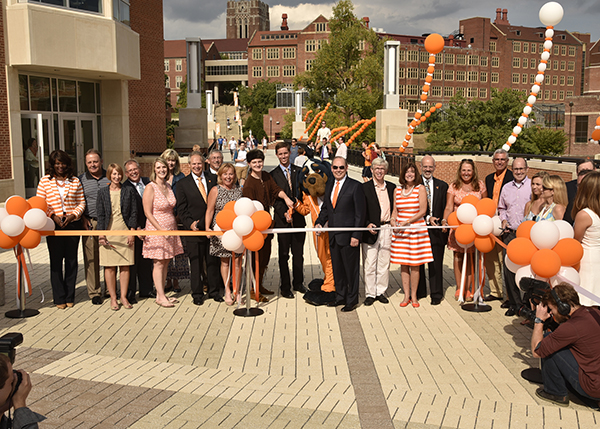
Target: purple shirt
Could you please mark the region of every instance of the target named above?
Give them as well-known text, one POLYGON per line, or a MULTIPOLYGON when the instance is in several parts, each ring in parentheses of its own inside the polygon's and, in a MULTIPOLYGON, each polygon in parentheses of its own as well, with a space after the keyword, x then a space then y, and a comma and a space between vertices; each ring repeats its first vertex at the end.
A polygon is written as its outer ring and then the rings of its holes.
POLYGON ((524 218, 524 210, 526 203, 530 201, 531 197, 531 180, 527 177, 518 185, 515 180, 513 180, 505 184, 502 188, 498 203, 498 210, 499 216, 502 221, 507 220, 509 229, 516 230, 522 222, 524 218))

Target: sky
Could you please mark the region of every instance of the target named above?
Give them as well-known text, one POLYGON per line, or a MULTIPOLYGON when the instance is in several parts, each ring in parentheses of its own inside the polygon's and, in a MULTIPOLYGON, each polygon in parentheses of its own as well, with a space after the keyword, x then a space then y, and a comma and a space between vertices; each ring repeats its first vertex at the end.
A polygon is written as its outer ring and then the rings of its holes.
MULTIPOLYGON (((473 17, 487 17, 494 21, 496 8, 508 9, 509 24, 534 27, 542 26, 538 16, 539 10, 547 1, 541 0, 423 0, 419 2, 402 0, 354 0, 356 17, 369 17, 371 26, 389 33, 415 35, 436 32, 446 36, 458 29, 458 20, 473 17)), ((164 5, 164 31, 166 40, 184 39, 186 37, 199 37, 207 39, 225 38, 226 1, 221 0, 165 0, 164 5)), ((266 0, 270 10, 271 30, 278 30, 281 24, 281 15, 287 12, 289 29, 296 30, 303 28, 321 14, 330 19, 334 2, 316 0, 310 3, 301 3, 291 0, 266 0)), ((600 0, 563 0, 559 2, 564 10, 564 17, 555 29, 590 33, 592 42, 600 38, 600 0)))

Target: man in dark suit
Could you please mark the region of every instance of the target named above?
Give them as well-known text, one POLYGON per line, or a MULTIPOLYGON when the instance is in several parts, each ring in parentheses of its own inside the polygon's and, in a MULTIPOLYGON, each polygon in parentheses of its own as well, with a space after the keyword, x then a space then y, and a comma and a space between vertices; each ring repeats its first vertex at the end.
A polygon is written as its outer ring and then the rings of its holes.
MULTIPOLYGON (((177 201, 177 213, 185 229, 193 231, 205 231, 205 217, 207 206, 208 194, 216 182, 213 175, 203 174, 204 159, 201 153, 194 151, 189 156, 189 161, 191 173, 177 183, 176 195, 177 201)), ((194 305, 202 305, 204 301, 204 284, 208 283, 208 296, 218 302, 223 302, 217 280, 220 276, 216 279, 207 278, 207 273, 204 268, 207 263, 207 257, 209 253, 209 239, 205 236, 186 237, 187 254, 190 262, 191 286, 193 301, 194 305)))
MULTIPOLYGON (((435 167, 435 161, 432 156, 426 155, 421 159, 421 167, 423 183, 427 192, 428 204, 426 219, 427 224, 433 226, 440 226, 446 205, 448 189, 448 184, 441 180, 434 177, 435 167)), ((431 303, 433 305, 439 305, 444 295, 443 284, 443 261, 445 248, 448 238, 448 234, 443 232, 442 229, 428 229, 433 255, 433 261, 428 263, 428 268, 431 303)), ((419 284, 417 294, 418 298, 423 298, 427 296, 425 276, 425 264, 422 264, 420 268, 419 284)))
MULTIPOLYGON (((156 296, 153 290, 153 284, 152 275, 153 263, 151 259, 147 259, 143 257, 142 252, 143 244, 142 237, 138 237, 135 241, 135 263, 130 268, 130 276, 127 297, 128 301, 132 304, 137 302, 135 295, 137 286, 139 282, 139 298, 155 298, 156 296)), ((146 217, 143 209, 142 196, 146 185, 150 182, 149 178, 140 176, 140 167, 137 161, 132 159, 125 162, 125 174, 127 178, 122 185, 124 187, 131 187, 136 190, 137 220, 138 229, 144 229, 146 222, 146 217)))
MULTIPOLYGON (((388 299, 384 294, 389 284, 389 271, 391 251, 392 230, 388 229, 365 231, 362 236, 362 244, 364 279, 366 298, 363 305, 369 306, 378 301, 384 304, 390 303, 388 299)), ((372 163, 371 168, 373 179, 362 184, 366 202, 366 224, 368 228, 372 228, 389 225, 394 204, 394 197, 395 185, 383 179, 388 170, 388 162, 378 156, 372 163)))
MULTIPOLYGON (((508 154, 506 150, 502 149, 497 149, 494 153, 492 159, 495 172, 488 175, 485 179, 485 183, 488 197, 493 199, 496 204, 498 203, 502 187, 514 179, 513 173, 508 168, 508 154)), ((484 258, 486 271, 490 289, 490 294, 484 299, 487 301, 502 300, 503 294, 502 272, 503 268, 502 249, 497 243, 492 251, 486 254, 484 258)))
POLYGON ((568 198, 568 204, 566 208, 564 216, 564 220, 568 222, 573 226, 574 220, 571 215, 572 210, 574 201, 577 193, 578 185, 585 176, 588 173, 595 170, 594 162, 589 159, 585 159, 577 161, 576 168, 577 178, 566 183, 567 192, 568 198))
MULTIPOLYGON (((305 232, 277 234, 279 267, 281 284, 280 285, 281 295, 286 298, 295 298, 291 290, 292 285, 288 263, 289 254, 291 248, 292 255, 293 277, 293 290, 305 293, 303 270, 303 251, 306 235, 305 232)), ((275 182, 292 201, 296 202, 297 188, 297 178, 300 168, 290 163, 290 144, 283 142, 278 142, 275 148, 280 164, 270 174, 275 182)), ((277 198, 274 203, 274 228, 304 228, 306 224, 304 217, 296 211, 290 216, 288 208, 284 200, 277 198)))
MULTIPOLYGON (((343 227, 364 227, 366 219, 366 202, 361 183, 347 176, 347 163, 344 158, 335 157, 332 164, 332 173, 335 179, 327 183, 321 212, 315 223, 315 227, 319 228, 327 225, 332 228, 343 227)), ((338 306, 343 305, 342 312, 352 311, 358 303, 358 295, 360 260, 360 251, 359 247, 362 231, 330 231, 329 236, 331 257, 336 291, 336 301, 328 304, 330 306, 338 306)))

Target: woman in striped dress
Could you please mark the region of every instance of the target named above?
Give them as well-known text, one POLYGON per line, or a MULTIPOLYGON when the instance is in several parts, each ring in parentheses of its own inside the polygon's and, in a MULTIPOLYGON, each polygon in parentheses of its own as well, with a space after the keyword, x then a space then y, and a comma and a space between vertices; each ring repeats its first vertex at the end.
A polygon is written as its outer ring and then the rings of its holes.
POLYGON ((403 227, 410 226, 410 229, 395 229, 391 249, 391 263, 401 264, 401 276, 405 297, 399 306, 406 307, 410 302, 414 308, 420 307, 417 299, 417 291, 419 280, 419 270, 421 265, 433 261, 431 245, 424 218, 427 208, 427 198, 426 191, 422 184, 422 179, 414 162, 409 162, 403 168, 399 178, 400 185, 395 192, 395 198, 391 224, 396 227, 403 227))

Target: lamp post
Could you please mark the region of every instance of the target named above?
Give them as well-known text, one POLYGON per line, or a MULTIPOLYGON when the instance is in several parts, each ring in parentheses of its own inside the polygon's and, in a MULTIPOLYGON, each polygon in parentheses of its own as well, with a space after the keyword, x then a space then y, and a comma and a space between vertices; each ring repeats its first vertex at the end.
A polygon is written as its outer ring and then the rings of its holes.
POLYGON ((272 138, 272 122, 273 118, 271 117, 269 117, 270 127, 269 139, 271 143, 273 141, 272 138))
POLYGON ((570 155, 571 144, 572 126, 572 109, 574 104, 571 100, 571 102, 569 102, 570 113, 569 114, 569 126, 568 145, 568 154, 570 155))

